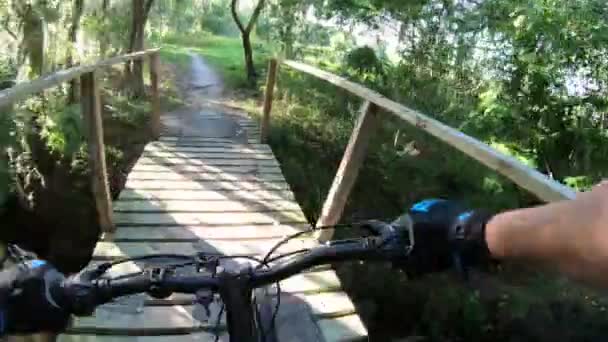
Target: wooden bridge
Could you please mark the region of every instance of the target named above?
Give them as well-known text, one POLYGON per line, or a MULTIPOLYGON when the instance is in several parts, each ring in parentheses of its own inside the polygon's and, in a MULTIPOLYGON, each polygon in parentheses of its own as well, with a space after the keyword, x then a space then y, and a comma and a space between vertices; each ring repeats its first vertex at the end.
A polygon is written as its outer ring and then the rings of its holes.
MULTIPOLYGON (((374 128, 383 115, 394 115, 437 137, 507 177, 544 200, 551 201, 575 198, 575 192, 517 161, 460 132, 352 82, 299 62, 271 60, 269 68, 261 128, 244 114, 226 110, 219 115, 236 125, 235 133, 224 137, 181 135, 170 130, 162 131, 158 87, 158 50, 149 50, 63 71, 0 93, 0 107, 77 77, 81 78, 83 114, 87 121, 92 182, 103 235, 95 249, 92 262, 161 253, 190 253, 205 252, 232 255, 261 256, 286 235, 310 228, 284 177, 270 147, 264 143, 270 129, 273 89, 279 64, 325 80, 366 100, 324 206, 319 225, 334 224, 338 222, 365 156, 365 151, 374 128), (147 146, 128 178, 126 188, 115 203, 111 203, 107 183, 103 137, 95 72, 103 67, 143 58, 150 58, 152 105, 151 125, 158 139, 147 146)), ((213 341, 217 320, 220 328, 221 340, 227 340, 220 308, 215 303, 209 320, 199 320, 191 296, 176 295, 162 301, 143 295, 101 307, 92 317, 76 318, 68 332, 60 336, 61 341, 119 341, 135 339, 145 342, 184 340, 213 341)), ((282 282, 282 304, 277 323, 280 341, 343 341, 366 340, 367 332, 333 270, 327 267, 320 267, 282 282)), ((332 231, 320 235, 292 241, 281 248, 280 253, 311 247, 331 237, 332 231)), ((140 271, 142 264, 128 262, 114 271, 115 275, 140 271)), ((205 120, 218 120, 218 114, 203 111, 199 115, 205 120)), ((225 267, 242 267, 243 262, 229 261, 225 267)))

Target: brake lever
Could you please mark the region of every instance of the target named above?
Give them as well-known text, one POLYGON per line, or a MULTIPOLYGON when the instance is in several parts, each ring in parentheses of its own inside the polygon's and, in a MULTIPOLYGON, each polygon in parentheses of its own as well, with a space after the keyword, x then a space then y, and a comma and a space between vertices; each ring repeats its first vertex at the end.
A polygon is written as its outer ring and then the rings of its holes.
POLYGON ((387 238, 396 233, 391 225, 383 221, 377 220, 371 219, 373 220, 368 220, 364 221, 354 224, 354 225, 358 227, 366 230, 372 234, 376 236, 387 238))
POLYGON ((407 236, 408 240, 408 245, 406 249, 406 254, 409 255, 413 249, 415 244, 414 229, 414 224, 412 219, 409 214, 405 214, 400 216, 396 219, 389 225, 395 229, 396 233, 402 236, 407 236))
POLYGON ((404 237, 408 238, 407 245, 405 249, 406 256, 410 254, 414 247, 415 239, 414 241, 413 221, 409 215, 406 214, 399 217, 390 224, 379 220, 369 220, 358 223, 356 226, 367 230, 371 233, 382 238, 387 242, 393 239, 402 240, 399 242, 404 242, 404 237))
POLYGON ((9 244, 6 246, 6 250, 9 257, 13 259, 14 262, 19 263, 26 262, 30 260, 36 259, 38 257, 32 252, 30 252, 20 247, 16 244, 9 244))

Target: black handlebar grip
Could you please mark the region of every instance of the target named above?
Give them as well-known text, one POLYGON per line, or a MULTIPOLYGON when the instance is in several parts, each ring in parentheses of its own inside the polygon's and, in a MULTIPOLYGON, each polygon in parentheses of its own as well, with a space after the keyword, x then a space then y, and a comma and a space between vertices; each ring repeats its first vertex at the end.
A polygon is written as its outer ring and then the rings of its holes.
POLYGON ((63 296, 66 306, 70 313, 79 316, 89 316, 93 314, 97 305, 96 301, 94 298, 94 288, 89 284, 74 281, 68 278, 68 280, 62 284, 63 296))

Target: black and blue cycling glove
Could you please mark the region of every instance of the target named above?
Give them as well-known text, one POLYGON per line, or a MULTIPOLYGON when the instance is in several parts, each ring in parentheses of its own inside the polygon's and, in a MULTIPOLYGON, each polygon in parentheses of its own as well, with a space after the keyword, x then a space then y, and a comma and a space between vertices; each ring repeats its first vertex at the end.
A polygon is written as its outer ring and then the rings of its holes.
POLYGON ((484 267, 490 260, 490 255, 485 238, 485 228, 486 224, 492 216, 484 211, 480 210, 470 210, 459 202, 441 199, 427 199, 413 205, 408 212, 413 222, 414 230, 415 246, 410 256, 406 270, 412 275, 418 275, 445 270, 454 267, 466 275, 469 268, 479 266, 484 267))
POLYGON ((63 275, 47 262, 42 260, 27 260, 0 272, 0 334, 5 335, 11 335, 28 334, 42 332, 60 332, 65 329, 69 321, 70 314, 61 307, 57 300, 60 296, 60 285, 64 279, 63 275))

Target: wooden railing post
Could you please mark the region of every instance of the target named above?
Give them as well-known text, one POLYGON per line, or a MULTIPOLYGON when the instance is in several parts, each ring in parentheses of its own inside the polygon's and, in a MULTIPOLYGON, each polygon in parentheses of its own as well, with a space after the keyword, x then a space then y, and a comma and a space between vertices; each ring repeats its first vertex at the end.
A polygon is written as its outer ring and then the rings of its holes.
MULTIPOLYGON (((362 107, 356 124, 353 131, 332 185, 324 203, 321 216, 317 223, 317 227, 338 224, 349 196, 357 178, 360 169, 365 158, 366 152, 370 139, 374 132, 377 125, 377 119, 378 107, 374 104, 366 101, 362 107)), ((331 239, 334 233, 334 230, 322 230, 316 236, 317 239, 323 242, 331 239)))
POLYGON ((151 107, 152 111, 151 115, 151 125, 152 133, 155 139, 157 139, 160 137, 161 129, 161 122, 160 118, 161 112, 160 98, 159 87, 159 83, 160 61, 158 52, 153 52, 155 53, 150 54, 150 69, 151 91, 151 107))
POLYGON ((105 155, 105 149, 103 139, 103 128, 101 114, 101 106, 98 86, 95 75, 95 70, 81 75, 80 79, 81 89, 81 105, 83 118, 86 125, 88 144, 89 165, 91 174, 92 190, 102 232, 107 233, 114 232, 115 228, 112 219, 112 207, 108 182, 105 155))
POLYGON ((273 97, 276 80, 277 73, 278 63, 277 59, 272 58, 269 62, 267 79, 264 99, 263 110, 263 115, 261 125, 260 133, 260 137, 261 143, 266 143, 269 132, 270 120, 270 116, 272 108, 273 97))

